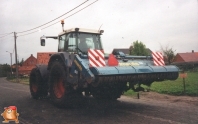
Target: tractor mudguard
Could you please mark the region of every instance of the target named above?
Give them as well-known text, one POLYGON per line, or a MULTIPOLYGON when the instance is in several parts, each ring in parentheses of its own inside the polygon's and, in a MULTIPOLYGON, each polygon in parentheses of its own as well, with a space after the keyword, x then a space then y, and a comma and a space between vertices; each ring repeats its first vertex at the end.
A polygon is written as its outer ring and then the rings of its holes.
POLYGON ((47 65, 39 64, 37 64, 36 67, 39 71, 41 75, 44 80, 47 80, 48 74, 47 65))
POLYGON ((49 62, 48 63, 48 69, 49 71, 52 66, 54 61, 58 61, 63 63, 65 68, 68 67, 70 67, 74 59, 75 55, 73 54, 71 54, 67 52, 58 52, 60 53, 53 54, 50 58, 49 62))

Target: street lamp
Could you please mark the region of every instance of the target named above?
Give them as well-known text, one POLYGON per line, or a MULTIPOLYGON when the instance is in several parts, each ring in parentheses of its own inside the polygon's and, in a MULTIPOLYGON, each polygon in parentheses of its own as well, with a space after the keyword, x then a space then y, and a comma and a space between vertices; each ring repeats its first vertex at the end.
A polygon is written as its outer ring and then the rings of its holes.
POLYGON ((10 53, 11 63, 10 68, 11 66, 11 76, 12 74, 12 53, 7 51, 6 52, 10 53))

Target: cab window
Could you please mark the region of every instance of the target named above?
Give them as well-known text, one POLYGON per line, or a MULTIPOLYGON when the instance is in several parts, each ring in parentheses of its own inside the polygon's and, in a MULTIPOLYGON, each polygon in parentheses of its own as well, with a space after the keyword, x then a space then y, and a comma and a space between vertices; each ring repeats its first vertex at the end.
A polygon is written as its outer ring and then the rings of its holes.
POLYGON ((65 38, 66 40, 65 35, 63 35, 59 37, 59 44, 58 48, 59 50, 57 51, 61 52, 64 51, 65 45, 65 38))
POLYGON ((66 51, 71 52, 75 52, 76 50, 76 36, 75 35, 77 34, 73 33, 71 33, 67 35, 66 42, 66 51))

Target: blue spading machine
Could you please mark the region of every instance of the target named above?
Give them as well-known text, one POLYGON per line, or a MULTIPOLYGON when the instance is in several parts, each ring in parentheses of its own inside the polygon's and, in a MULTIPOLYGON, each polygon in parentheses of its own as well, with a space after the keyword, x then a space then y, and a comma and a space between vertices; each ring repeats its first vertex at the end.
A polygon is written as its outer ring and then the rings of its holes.
MULTIPOLYGON (((50 97, 53 103, 58 106, 61 106, 69 103, 75 99, 83 96, 83 92, 87 96, 92 96, 98 99, 110 99, 114 100, 118 98, 122 95, 124 91, 131 89, 135 91, 140 91, 144 90, 140 85, 142 84, 150 86, 154 81, 158 81, 171 80, 177 80, 179 71, 178 67, 172 65, 166 66, 165 65, 157 66, 154 61, 155 58, 152 56, 133 56, 125 54, 121 51, 117 51, 111 54, 105 54, 102 46, 101 37, 103 30, 94 30, 79 28, 74 28, 67 30, 65 30, 57 36, 41 36, 41 46, 45 46, 45 39, 48 38, 58 39, 58 52, 53 54, 49 54, 49 58, 48 63, 38 63, 36 68, 31 71, 30 78, 30 90, 31 94, 34 99, 45 97, 49 94, 50 97)), ((158 57, 156 61, 163 62, 158 57)))

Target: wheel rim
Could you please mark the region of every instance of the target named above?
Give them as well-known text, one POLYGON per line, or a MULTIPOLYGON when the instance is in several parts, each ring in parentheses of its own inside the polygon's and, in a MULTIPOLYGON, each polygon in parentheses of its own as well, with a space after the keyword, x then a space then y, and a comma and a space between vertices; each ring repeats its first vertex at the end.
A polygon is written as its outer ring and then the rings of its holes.
POLYGON ((54 93, 57 98, 60 98, 64 95, 65 91, 63 80, 64 79, 61 79, 55 83, 54 86, 54 93))

